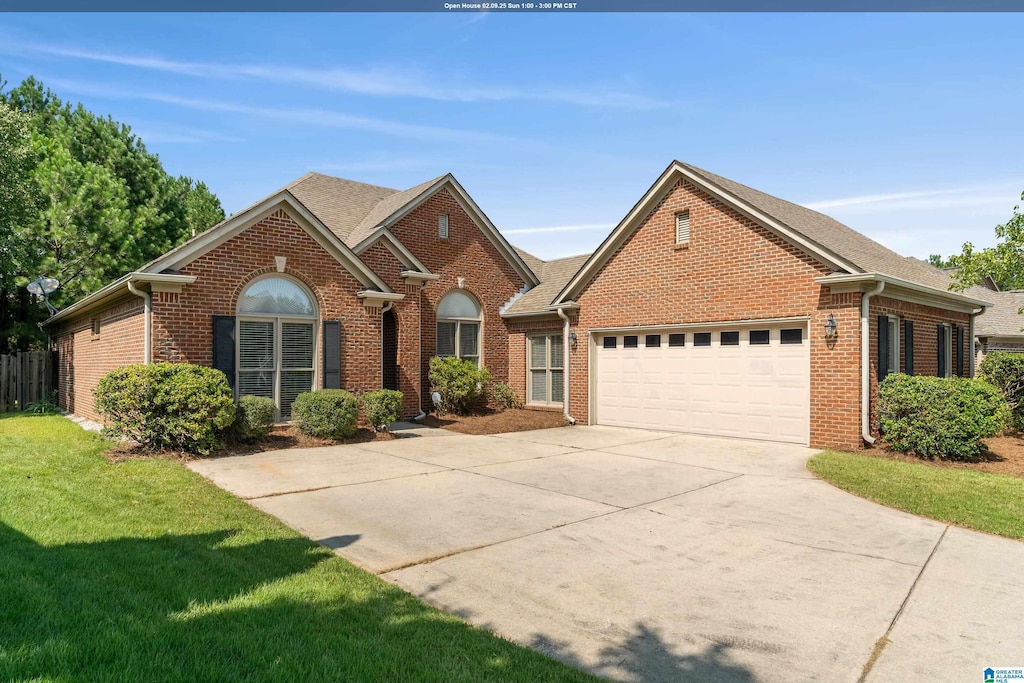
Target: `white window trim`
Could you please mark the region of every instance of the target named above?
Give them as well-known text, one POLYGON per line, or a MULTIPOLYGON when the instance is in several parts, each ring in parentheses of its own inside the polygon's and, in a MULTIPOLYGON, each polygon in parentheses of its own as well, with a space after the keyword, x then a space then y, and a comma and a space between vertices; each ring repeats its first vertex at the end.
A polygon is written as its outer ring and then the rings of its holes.
POLYGON ((943 322, 945 345, 945 356, 943 361, 945 372, 944 377, 953 377, 953 343, 955 343, 953 338, 951 325, 943 322))
POLYGON ((901 373, 900 321, 900 317, 893 315, 887 315, 888 335, 889 350, 887 361, 888 366, 887 373, 901 373))
POLYGON ((675 213, 675 243, 678 245, 684 245, 689 244, 692 226, 689 209, 685 209, 675 213), (681 239, 680 230, 680 221, 684 216, 686 221, 685 239, 681 239))
POLYGON ((438 236, 442 239, 448 239, 450 232, 450 220, 449 215, 445 213, 441 213, 438 217, 438 236))
MULTIPOLYGON (((552 392, 552 371, 555 370, 563 372, 563 397, 568 388, 564 383, 565 373, 565 367, 553 367, 552 363, 551 342, 551 337, 561 337, 563 333, 549 333, 547 334, 536 334, 527 336, 526 353, 526 383, 527 405, 543 407, 552 406, 563 406, 564 400, 554 401, 550 399, 552 392), (547 362, 545 367, 534 367, 532 363, 531 344, 538 339, 543 339, 546 347, 546 354, 547 362), (532 372, 544 369, 546 379, 544 400, 537 400, 532 394, 532 372)), ((563 363, 565 359, 560 359, 563 363)))
MULTIPOLYGON (((264 279, 283 279, 292 281, 300 287, 308 296, 313 307, 313 315, 308 316, 294 315, 279 316, 248 313, 244 314, 236 313, 235 358, 235 398, 240 398, 240 376, 244 371, 240 368, 241 356, 240 344, 241 340, 240 330, 242 321, 270 322, 274 323, 273 351, 275 360, 273 371, 275 375, 272 399, 275 404, 275 422, 279 423, 281 419, 280 392, 282 353, 282 323, 289 322, 313 324, 313 344, 311 390, 315 390, 320 382, 320 367, 321 363, 320 340, 322 334, 320 314, 317 299, 301 281, 281 273, 273 273, 263 277, 257 278, 246 285, 238 301, 257 282, 264 279)), ((285 370, 308 370, 308 368, 288 368, 285 370)))
MULTIPOLYGON (((461 327, 463 323, 469 323, 477 325, 477 352, 475 360, 479 368, 482 366, 483 353, 483 323, 482 319, 467 318, 437 318, 435 325, 435 335, 436 333, 436 325, 443 323, 451 323, 455 324, 454 352, 453 356, 467 360, 472 360, 472 358, 464 358, 461 354, 461 327)), ((435 353, 437 351, 435 338, 435 353)))

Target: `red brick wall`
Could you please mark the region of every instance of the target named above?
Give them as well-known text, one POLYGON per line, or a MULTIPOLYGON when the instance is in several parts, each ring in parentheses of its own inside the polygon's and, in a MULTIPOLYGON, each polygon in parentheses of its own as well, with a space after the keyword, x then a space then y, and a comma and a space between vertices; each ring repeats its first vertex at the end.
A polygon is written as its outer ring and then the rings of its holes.
POLYGON ((94 409, 94 391, 101 377, 110 371, 123 365, 143 362, 144 342, 144 304, 141 298, 130 295, 107 308, 63 325, 54 332, 54 345, 58 352, 58 403, 62 409, 100 423, 103 419, 94 409), (97 317, 100 322, 100 334, 94 336, 92 322, 97 317))
MULTIPOLYGON (((509 378, 508 383, 522 401, 526 402, 527 396, 526 380, 527 376, 527 355, 526 342, 527 336, 538 334, 561 334, 563 330, 562 320, 520 320, 512 319, 506 322, 510 333, 509 342, 509 378)), ((585 339, 578 342, 585 346, 585 339)))
MULTIPOLYGON (((813 279, 831 273, 830 269, 688 182, 681 179, 576 299, 581 306, 577 326, 580 341, 588 339, 592 328, 654 325, 805 316, 810 316, 809 327, 812 381, 811 398, 811 444, 856 449, 860 444, 858 419, 859 383, 859 295, 832 296, 813 279), (685 248, 675 244, 675 214, 685 209, 690 212, 691 240, 685 248), (840 325, 840 336, 834 344, 825 344, 821 330, 830 311, 840 325)), ((571 359, 571 413, 580 423, 587 422, 589 408, 588 345, 580 342, 571 359)))
MULTIPOLYGON (((972 359, 969 335, 969 315, 891 298, 881 295, 872 298, 869 305, 870 344, 871 407, 871 432, 877 437, 877 415, 875 409, 878 384, 878 315, 894 315, 899 317, 899 368, 901 372, 906 372, 906 360, 903 321, 909 319, 914 321, 914 347, 913 370, 915 375, 937 376, 939 372, 938 355, 937 324, 945 323, 963 328, 963 376, 969 377, 972 359)), ((954 330, 951 335, 952 374, 956 375, 956 335, 954 330)))
MULTIPOLYGON (((181 273, 196 276, 197 280, 184 288, 180 295, 155 297, 153 311, 153 361, 189 362, 208 366, 212 364, 212 315, 235 315, 237 300, 245 286, 258 276, 275 273, 275 256, 286 256, 286 274, 302 282, 316 297, 322 319, 340 320, 342 339, 342 387, 357 392, 381 388, 381 309, 367 310, 355 295, 363 286, 281 209, 183 267, 181 273)), ((322 356, 317 384, 322 385, 322 356)), ((318 344, 322 335, 317 331, 318 344)))
MULTIPOLYGON (((525 285, 523 280, 447 190, 441 190, 396 223, 390 230, 431 272, 439 275, 441 279, 428 283, 422 293, 421 319, 422 333, 422 356, 421 371, 423 386, 428 387, 427 373, 429 360, 436 352, 436 308, 443 296, 458 287, 458 278, 464 278, 464 290, 474 296, 481 305, 483 312, 482 364, 491 372, 495 381, 509 381, 509 334, 505 322, 499 315, 499 309, 525 285), (445 239, 438 237, 438 217, 442 212, 449 215, 449 237, 445 239)), ((429 395, 424 391, 425 408, 430 408, 429 395)))

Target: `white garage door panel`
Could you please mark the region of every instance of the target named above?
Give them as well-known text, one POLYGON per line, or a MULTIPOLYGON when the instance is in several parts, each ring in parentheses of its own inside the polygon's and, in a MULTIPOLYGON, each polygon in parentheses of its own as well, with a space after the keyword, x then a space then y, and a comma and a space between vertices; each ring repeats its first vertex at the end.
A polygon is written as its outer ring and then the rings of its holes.
POLYGON ((602 424, 791 442, 805 444, 809 442, 809 343, 804 323, 790 323, 770 327, 728 326, 686 331, 686 344, 682 347, 669 347, 668 332, 639 330, 596 335, 595 402, 597 423, 602 424), (780 344, 780 329, 804 328, 803 344, 780 344), (770 329, 770 344, 750 346, 748 334, 751 329, 770 329), (720 331, 740 331, 739 346, 720 346, 720 331), (712 332, 712 347, 693 347, 694 332, 712 332), (645 335, 661 334, 661 347, 645 347, 645 335), (622 339, 626 334, 638 336, 639 348, 624 348, 622 339), (602 346, 605 336, 616 336, 616 347, 608 350, 602 346))

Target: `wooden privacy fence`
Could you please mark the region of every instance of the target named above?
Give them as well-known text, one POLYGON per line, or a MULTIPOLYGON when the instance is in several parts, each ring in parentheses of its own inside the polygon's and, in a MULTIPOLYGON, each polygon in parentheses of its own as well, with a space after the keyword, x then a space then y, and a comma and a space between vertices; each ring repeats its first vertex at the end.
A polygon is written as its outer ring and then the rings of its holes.
POLYGON ((43 351, 20 353, 8 355, 0 355, 0 413, 25 409, 31 404, 49 397, 53 365, 51 352, 43 351))

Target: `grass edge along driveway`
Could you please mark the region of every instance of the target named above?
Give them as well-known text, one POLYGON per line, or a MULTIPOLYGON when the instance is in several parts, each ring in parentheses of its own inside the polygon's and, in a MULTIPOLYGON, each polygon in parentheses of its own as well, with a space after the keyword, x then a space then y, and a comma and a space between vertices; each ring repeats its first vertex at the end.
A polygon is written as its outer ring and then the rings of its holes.
POLYGON ((110 465, 101 455, 110 443, 59 416, 0 415, 0 680, 246 680, 593 681, 590 676, 428 606, 398 588, 358 568, 169 459, 138 459, 110 465))
POLYGON ((817 476, 843 490, 884 505, 954 525, 1024 541, 1024 479, 1007 475, 973 471, 966 469, 937 467, 922 463, 913 463, 848 452, 825 451, 809 459, 808 469, 817 476))

